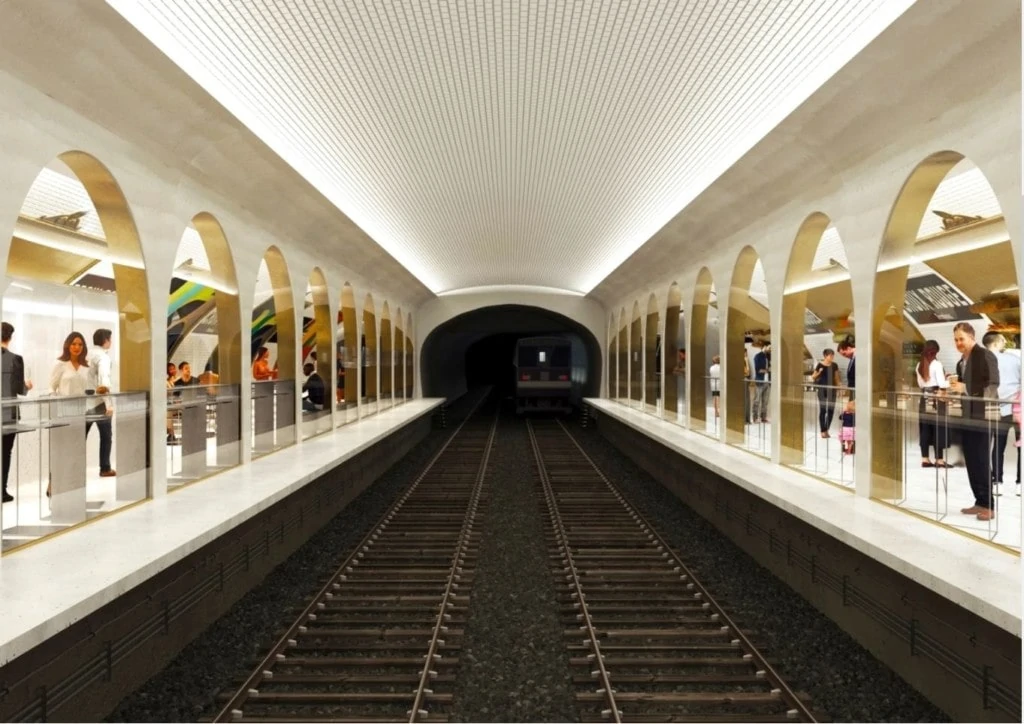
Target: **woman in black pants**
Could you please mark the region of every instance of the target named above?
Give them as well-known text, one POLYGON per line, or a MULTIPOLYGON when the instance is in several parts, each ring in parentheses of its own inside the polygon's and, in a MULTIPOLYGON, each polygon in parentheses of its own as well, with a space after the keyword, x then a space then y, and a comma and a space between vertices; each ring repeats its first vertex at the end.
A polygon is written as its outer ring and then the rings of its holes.
POLYGON ((822 438, 829 438, 835 409, 837 391, 839 384, 839 367, 834 361, 834 349, 824 349, 822 361, 818 363, 812 375, 812 382, 816 384, 819 407, 819 420, 820 434, 822 438))
POLYGON ((916 371, 918 385, 922 392, 919 407, 919 431, 922 465, 925 468, 935 467, 944 468, 948 467, 943 458, 944 450, 947 446, 946 428, 948 423, 947 404, 943 398, 949 386, 942 364, 936 357, 940 349, 939 344, 934 340, 926 340, 916 371), (936 461, 932 462, 929 455, 931 446, 935 448, 936 461))

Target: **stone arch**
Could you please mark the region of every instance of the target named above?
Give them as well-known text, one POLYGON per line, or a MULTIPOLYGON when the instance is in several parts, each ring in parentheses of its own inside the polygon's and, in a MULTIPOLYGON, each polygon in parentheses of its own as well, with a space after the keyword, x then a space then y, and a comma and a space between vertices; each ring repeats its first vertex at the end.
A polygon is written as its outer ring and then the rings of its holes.
MULTIPOLYGON (((827 267, 814 268, 814 260, 832 222, 829 216, 821 212, 813 212, 804 219, 796 233, 787 267, 783 294, 779 348, 775 363, 776 372, 780 382, 781 412, 778 425, 781 447, 781 461, 786 464, 804 465, 807 430, 807 406, 804 400, 805 357, 807 353, 806 335, 810 318, 834 333, 853 331, 849 326, 854 307, 850 271, 838 260, 832 259, 827 267)), ((839 237, 838 242, 842 249, 842 241, 839 237)))
MULTIPOLYGON (((869 397, 871 428, 871 497, 894 500, 903 497, 905 441, 905 425, 892 411, 894 394, 902 388, 910 374, 903 345, 916 327, 904 314, 911 265, 925 263, 958 287, 971 304, 968 315, 974 318, 978 342, 985 331, 984 318, 994 322, 1013 317, 1019 336, 1020 318, 1019 276, 1010 233, 999 208, 998 215, 985 218, 950 219, 942 232, 919 238, 925 214, 940 186, 956 165, 967 159, 955 150, 943 150, 927 156, 910 173, 896 197, 886 223, 879 250, 871 309, 871 388, 869 397), (985 271, 968 280, 971 268, 985 271), (964 288, 969 280, 976 290, 964 288), (1002 295, 989 294, 999 288, 1002 295)), ((952 342, 944 340, 939 343, 946 348, 952 342)))
POLYGON ((378 395, 377 374, 377 354, 378 346, 376 312, 372 295, 368 292, 364 300, 363 317, 363 331, 361 337, 361 343, 363 371, 363 387, 362 396, 371 407, 370 413, 376 410, 376 403, 378 395))
POLYGON ((678 328, 682 298, 680 287, 673 281, 669 288, 666 299, 664 333, 662 343, 663 352, 662 373, 664 384, 664 418, 678 422, 679 414, 680 390, 684 392, 683 397, 685 397, 685 367, 682 368, 682 381, 684 385, 679 384, 679 374, 675 372, 680 361, 678 338, 681 332, 678 328))
POLYGON ((618 332, 617 391, 620 399, 628 399, 629 393, 628 383, 629 363, 629 336, 628 331, 629 319, 625 307, 620 307, 618 332))
POLYGON ((658 356, 661 351, 661 338, 659 334, 659 307, 656 295, 651 293, 648 300, 645 323, 644 344, 644 397, 645 403, 650 411, 657 412, 657 404, 661 397, 660 372, 658 362, 658 356))
MULTIPOLYGON (((359 336, 354 289, 349 282, 345 282, 342 288, 339 308, 336 351, 337 382, 336 403, 341 410, 353 409, 357 404, 359 384, 358 376, 359 344, 359 336)), ((342 416, 342 422, 347 421, 347 416, 342 416)))
POLYGON ((632 402, 641 403, 643 398, 643 365, 644 359, 643 342, 643 322, 641 316, 641 309, 638 300, 634 300, 630 322, 630 360, 629 364, 630 390, 629 395, 632 402))
POLYGON ((708 330, 709 308, 712 302, 711 297, 715 290, 715 284, 710 271, 706 266, 699 271, 695 285, 690 317, 690 347, 687 352, 690 371, 690 410, 689 421, 692 429, 703 433, 708 431, 707 409, 709 400, 709 391, 707 375, 707 360, 720 349, 720 343, 713 352, 708 343, 708 330))
POLYGON ((724 399, 726 430, 726 440, 733 444, 743 444, 746 440, 746 401, 743 396, 749 393, 743 367, 746 356, 745 339, 752 332, 758 332, 754 335, 770 341, 769 327, 770 322, 768 309, 757 303, 751 295, 751 287, 760 258, 753 246, 746 246, 740 251, 735 264, 730 288, 727 328, 724 344, 725 354, 722 391, 724 399))

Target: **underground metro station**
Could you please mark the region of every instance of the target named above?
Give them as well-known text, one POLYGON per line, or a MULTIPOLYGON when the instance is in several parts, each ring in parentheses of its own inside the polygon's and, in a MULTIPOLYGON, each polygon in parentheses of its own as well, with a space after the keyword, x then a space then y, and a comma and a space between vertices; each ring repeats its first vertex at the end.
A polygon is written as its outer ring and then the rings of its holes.
POLYGON ((0 506, 0 720, 12 721, 1021 721, 1021 281, 1021 6, 1019 0, 784 0, 780 2, 331 0, 9 0, 0 6, 0 217, 11 229, 1 253, 3 502, 0 506))

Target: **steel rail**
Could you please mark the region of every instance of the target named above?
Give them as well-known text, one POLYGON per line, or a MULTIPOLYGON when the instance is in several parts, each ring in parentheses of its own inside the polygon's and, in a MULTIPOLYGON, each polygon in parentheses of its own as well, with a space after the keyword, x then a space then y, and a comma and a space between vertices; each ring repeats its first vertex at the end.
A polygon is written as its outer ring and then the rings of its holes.
POLYGON ((779 691, 780 695, 793 709, 792 714, 807 722, 818 722, 813 714, 764 657, 756 647, 728 615, 678 555, 675 550, 646 519, 642 514, 629 504, 622 492, 607 478, 561 421, 557 420, 559 426, 583 457, 626 509, 643 527, 645 533, 653 536, 674 561, 697 591, 697 595, 714 610, 720 622, 734 634, 741 647, 764 673, 765 678, 779 691))
POLYGON ((358 562, 377 539, 382 531, 452 443, 489 395, 485 394, 473 407, 466 417, 453 432, 402 495, 389 508, 329 578, 327 582, 274 645, 213 719, 214 722, 238 721, 243 719, 244 704, 251 697, 258 697, 257 683, 272 678, 274 666, 286 657, 285 651, 296 644, 296 635, 304 631, 307 623, 316 620, 316 612, 324 607, 324 601, 332 599, 349 568, 358 562))
POLYGON ((453 554, 452 561, 438 615, 432 634, 418 686, 415 692, 412 708, 408 713, 410 723, 420 721, 419 717, 429 717, 429 711, 421 708, 425 695, 432 693, 428 688, 431 678, 438 674, 432 668, 435 657, 439 657, 437 650, 441 634, 447 631, 446 621, 450 618, 448 610, 454 589, 458 587, 466 552, 474 527, 477 510, 483 488, 490 456, 496 433, 501 408, 495 416, 484 449, 484 453, 479 466, 474 487, 467 508, 456 549, 453 554))
POLYGON ((586 603, 582 586, 551 484, 537 440, 532 421, 528 420, 528 430, 552 523, 564 556, 563 560, 566 564, 563 570, 567 577, 572 579, 570 584, 575 590, 574 596, 578 600, 584 623, 591 646, 597 669, 597 674, 602 687, 597 693, 604 694, 609 706, 607 716, 617 724, 621 724, 621 713, 616 703, 608 671, 604 665, 599 639, 586 603))

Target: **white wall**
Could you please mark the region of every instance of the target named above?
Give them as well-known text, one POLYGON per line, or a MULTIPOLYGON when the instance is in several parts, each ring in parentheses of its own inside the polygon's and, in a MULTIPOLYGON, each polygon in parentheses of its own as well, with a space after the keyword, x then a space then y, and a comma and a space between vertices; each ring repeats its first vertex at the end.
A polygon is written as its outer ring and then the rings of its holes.
MULTIPOLYGON (((408 300, 390 294, 373 281, 374 269, 357 270, 338 265, 327 265, 302 248, 303 240, 268 233, 251 213, 227 200, 218 190, 204 187, 140 149, 112 134, 62 104, 5 73, 0 74, 0 220, 5 219, 12 230, 27 193, 39 171, 61 153, 77 149, 92 154, 109 169, 125 194, 141 239, 146 270, 154 337, 151 347, 151 440, 154 496, 166 493, 166 459, 164 409, 166 404, 165 369, 165 325, 169 286, 177 247, 191 218, 202 210, 213 214, 223 226, 234 257, 240 301, 242 330, 249 329, 256 277, 262 257, 268 246, 277 245, 288 265, 295 308, 300 315, 309 277, 314 266, 320 266, 328 282, 332 318, 336 317, 343 283, 350 282, 354 290, 361 332, 363 302, 367 293, 372 294, 378 316, 385 300, 393 308, 412 308, 408 300)), ((250 427, 250 388, 242 385, 242 429, 250 427)), ((11 235, 0 235, 0 259, 5 270, 11 235)), ((51 335, 64 337, 66 321, 40 320, 57 328, 51 335)), ((243 367, 248 371, 249 337, 243 334, 243 367)), ((11 280, 5 276, 0 284, 0 294, 5 294, 11 280)), ((251 459, 248 446, 243 448, 243 463, 251 459)), ((19 325, 14 348, 26 329, 19 325)), ((296 377, 296 406, 302 375, 296 377)), ((318 243, 330 243, 329 231, 318 243)))

